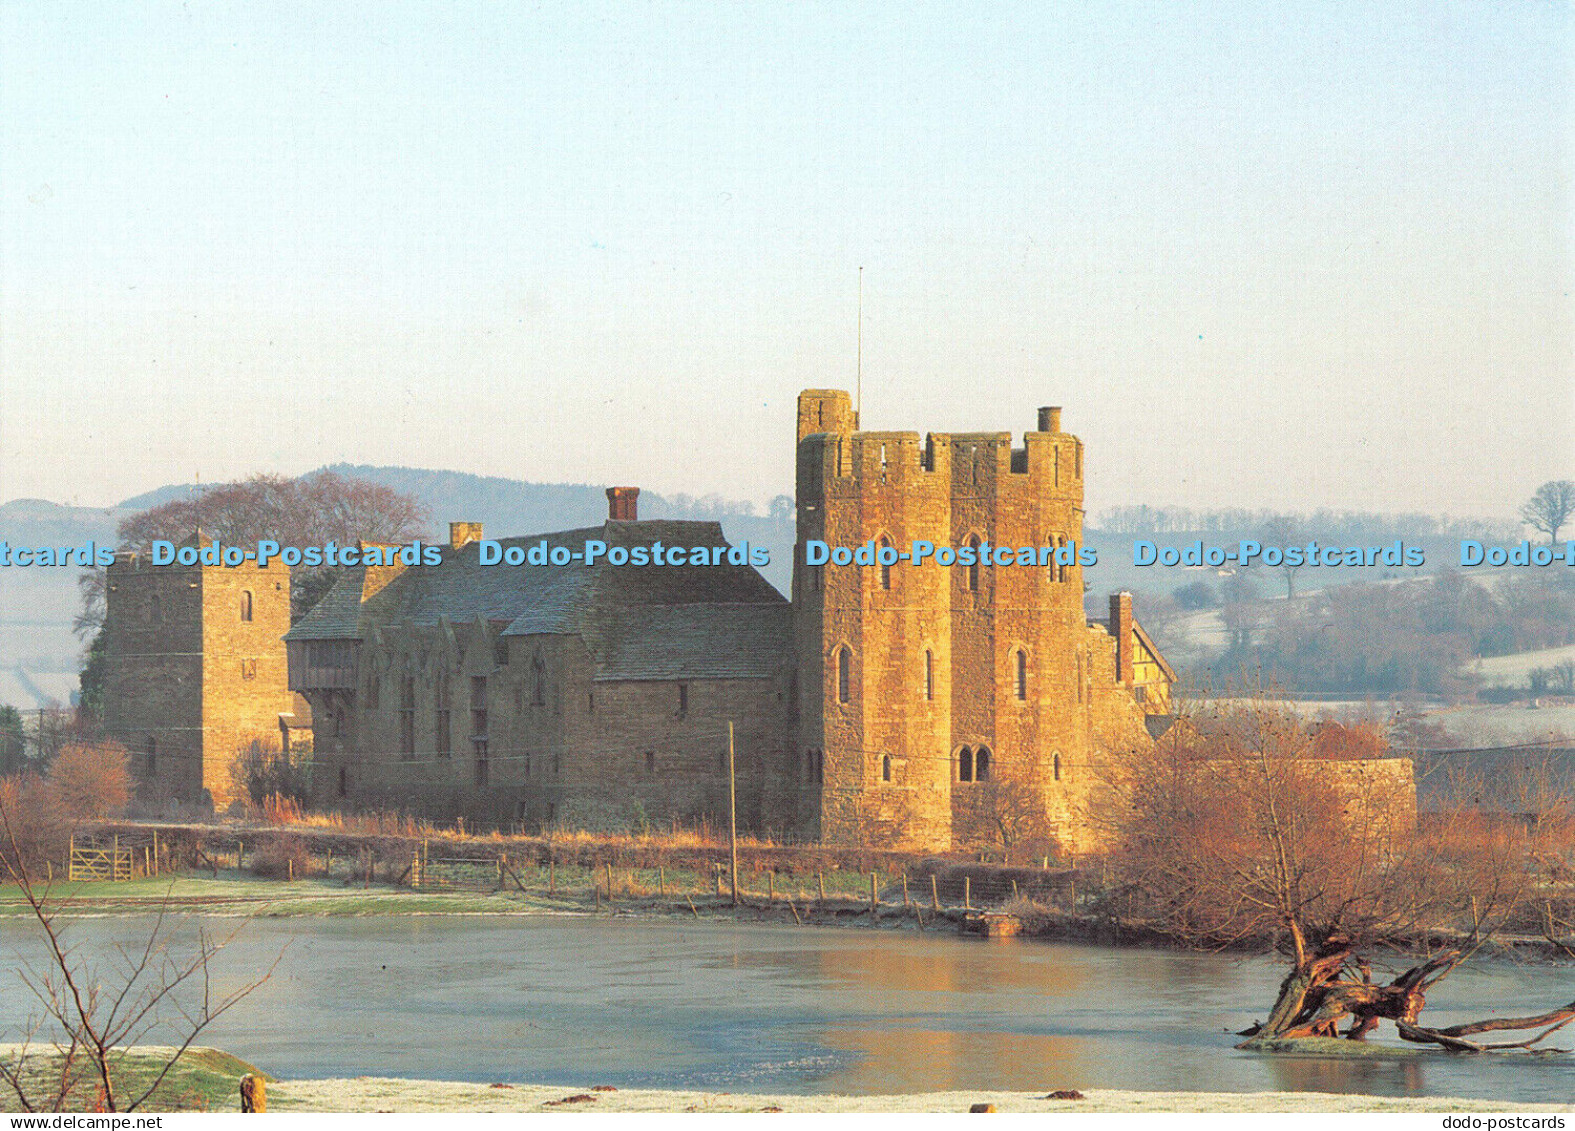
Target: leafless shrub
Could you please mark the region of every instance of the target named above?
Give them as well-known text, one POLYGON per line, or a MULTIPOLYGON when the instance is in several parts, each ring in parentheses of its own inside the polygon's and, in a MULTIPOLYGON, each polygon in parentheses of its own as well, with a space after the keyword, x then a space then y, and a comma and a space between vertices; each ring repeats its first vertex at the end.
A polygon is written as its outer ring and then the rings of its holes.
POLYGON ((183 950, 174 946, 166 901, 142 945, 114 947, 104 960, 96 962, 71 943, 52 903, 48 886, 39 887, 19 844, 10 795, 0 793, 0 868, 21 893, 43 944, 44 958, 36 963, 23 959, 17 975, 37 1006, 16 1043, 0 1057, 0 1086, 8 1088, 23 1111, 58 1111, 87 1102, 100 1111, 134 1111, 149 1100, 197 1038, 214 1022, 270 978, 277 961, 259 977, 228 993, 216 989, 211 974, 212 960, 235 935, 217 938, 199 929, 194 946, 183 950), (130 1049, 144 1042, 156 1029, 166 1032, 174 1028, 173 1046, 152 1076, 123 1094, 119 1067, 130 1049))

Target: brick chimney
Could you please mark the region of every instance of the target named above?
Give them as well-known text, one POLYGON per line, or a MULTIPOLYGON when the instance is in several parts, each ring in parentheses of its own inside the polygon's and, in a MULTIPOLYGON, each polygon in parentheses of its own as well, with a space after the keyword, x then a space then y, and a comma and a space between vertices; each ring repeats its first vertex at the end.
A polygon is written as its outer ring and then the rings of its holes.
POLYGON ((608 501, 608 521, 638 521, 638 498, 640 490, 637 486, 607 487, 606 494, 608 501))
POLYGON ((1059 433, 1061 429, 1061 415, 1062 409, 1058 407, 1040 407, 1038 411, 1038 431, 1042 433, 1059 433))
POLYGON ((450 549, 456 551, 468 544, 481 540, 483 536, 483 524, 472 522, 450 522, 450 549))
POLYGON ((1120 684, 1130 685, 1134 678, 1133 598, 1130 592, 1123 591, 1109 595, 1109 633, 1116 642, 1116 681, 1120 684))

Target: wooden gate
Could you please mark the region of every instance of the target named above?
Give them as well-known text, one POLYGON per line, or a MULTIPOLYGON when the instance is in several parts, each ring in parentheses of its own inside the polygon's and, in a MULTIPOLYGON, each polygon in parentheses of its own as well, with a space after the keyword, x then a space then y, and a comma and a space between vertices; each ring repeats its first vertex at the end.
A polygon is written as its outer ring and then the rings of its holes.
POLYGON ((73 882, 94 880, 103 881, 128 881, 132 879, 132 849, 128 847, 122 848, 116 840, 107 846, 92 844, 78 845, 74 838, 71 842, 68 866, 68 879, 73 882))
POLYGON ((428 845, 423 843, 414 854, 409 874, 411 886, 419 888, 458 888, 493 891, 499 890, 506 886, 504 877, 514 878, 505 855, 441 855, 432 853, 428 845))

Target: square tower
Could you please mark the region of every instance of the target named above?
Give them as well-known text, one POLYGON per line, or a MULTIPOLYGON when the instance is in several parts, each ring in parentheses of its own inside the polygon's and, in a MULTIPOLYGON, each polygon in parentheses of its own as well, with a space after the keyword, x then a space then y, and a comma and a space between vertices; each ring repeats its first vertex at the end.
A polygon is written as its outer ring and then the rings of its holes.
POLYGON ((150 555, 122 551, 107 571, 104 723, 106 731, 128 748, 142 799, 224 807, 240 787, 230 779, 232 763, 251 743, 280 744, 281 718, 296 712, 297 704, 288 689, 284 635, 290 627, 290 581, 288 568, 276 563, 221 566, 213 544, 197 538, 181 547, 201 555, 194 564, 153 565, 150 555))
MULTIPOLYGON (((835 844, 889 844, 938 849, 999 838, 1008 825, 1066 844, 1077 840, 1074 825, 1089 784, 1096 723, 1108 723, 1108 693, 1116 681, 1101 678, 1111 638, 1085 621, 1080 547, 1083 521, 1083 448, 1080 439, 1061 430, 1060 409, 1046 407, 1016 449, 1009 433, 929 434, 861 431, 846 391, 807 390, 798 400, 797 527, 793 597, 797 679, 798 826, 803 834, 835 844), (812 542, 852 551, 852 562, 815 564, 807 553, 812 542), (935 553, 919 564, 890 557, 911 554, 917 541, 958 555, 950 565, 935 553)), ((1123 723, 1141 722, 1141 710, 1129 692, 1114 707, 1123 723)))

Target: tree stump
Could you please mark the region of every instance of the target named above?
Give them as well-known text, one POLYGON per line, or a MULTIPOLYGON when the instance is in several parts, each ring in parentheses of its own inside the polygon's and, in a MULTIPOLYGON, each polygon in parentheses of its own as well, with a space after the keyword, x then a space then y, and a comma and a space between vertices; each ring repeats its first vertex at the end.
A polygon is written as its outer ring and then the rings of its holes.
POLYGON ((248 1073, 240 1079, 239 1085, 242 1113, 264 1113, 267 1109, 265 1079, 262 1075, 248 1073))

